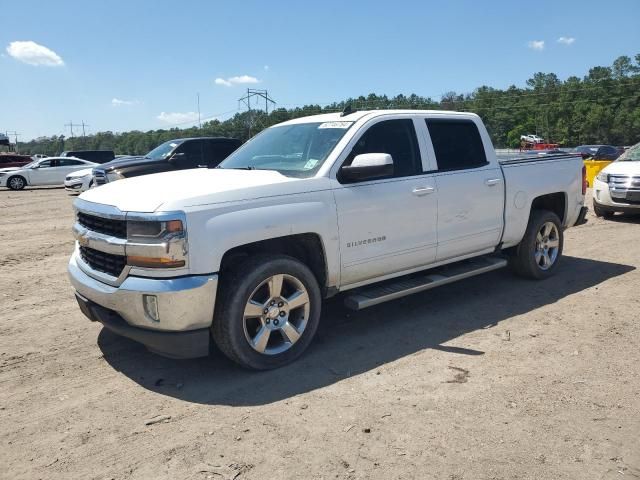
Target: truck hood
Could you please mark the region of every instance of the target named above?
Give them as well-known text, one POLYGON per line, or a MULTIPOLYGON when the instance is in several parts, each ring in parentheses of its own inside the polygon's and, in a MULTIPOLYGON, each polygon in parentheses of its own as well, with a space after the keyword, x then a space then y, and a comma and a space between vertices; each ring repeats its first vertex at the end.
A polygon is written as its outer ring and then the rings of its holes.
POLYGON ((180 210, 191 206, 248 200, 281 195, 288 195, 326 188, 327 178, 313 178, 303 179, 287 177, 275 171, 258 170, 207 169, 200 168, 159 173, 115 181, 82 193, 80 198, 90 202, 115 206, 123 211, 147 212, 180 210))
POLYGON ((615 161, 608 165, 603 171, 608 174, 619 175, 633 175, 640 176, 640 161, 615 161))
POLYGON ((140 165, 143 165, 166 162, 166 160, 157 160, 146 158, 143 156, 127 156, 110 161, 98 166, 97 168, 107 171, 112 171, 119 168, 124 167, 128 167, 140 165))

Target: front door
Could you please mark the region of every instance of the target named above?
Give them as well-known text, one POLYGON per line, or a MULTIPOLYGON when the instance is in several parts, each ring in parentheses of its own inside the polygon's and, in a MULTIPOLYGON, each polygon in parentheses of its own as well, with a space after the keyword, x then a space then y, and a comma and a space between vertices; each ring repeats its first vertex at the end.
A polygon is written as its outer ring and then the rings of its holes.
POLYGON ((391 155, 394 165, 394 174, 387 178, 350 183, 341 182, 339 174, 334 193, 337 209, 341 257, 341 284, 345 286, 429 264, 434 261, 436 252, 437 193, 433 174, 425 174, 420 145, 412 118, 394 118, 380 117, 369 123, 352 144, 351 151, 341 165, 349 165, 356 155, 366 153, 386 153, 391 155))
MULTIPOLYGON (((59 170, 59 164, 57 159, 49 159, 42 161, 38 164, 38 168, 31 169, 29 172, 29 185, 50 185, 55 183, 56 175, 59 170)), ((64 179, 58 183, 63 183, 64 179)))

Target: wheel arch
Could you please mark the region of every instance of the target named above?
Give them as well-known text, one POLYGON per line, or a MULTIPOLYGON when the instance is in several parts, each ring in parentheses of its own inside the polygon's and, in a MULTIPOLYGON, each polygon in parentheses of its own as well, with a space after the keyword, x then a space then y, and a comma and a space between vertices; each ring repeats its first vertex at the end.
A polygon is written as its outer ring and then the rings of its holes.
POLYGON ((322 290, 326 293, 328 286, 328 270, 326 250, 321 238, 317 233, 303 233, 272 238, 253 242, 234 247, 226 251, 222 256, 220 264, 220 274, 223 275, 237 265, 252 256, 261 254, 286 255, 296 259, 305 264, 314 274, 322 290))
POLYGON ((533 199, 528 217, 531 217, 531 213, 535 210, 547 210, 556 214, 561 221, 561 225, 565 225, 567 214, 567 196, 565 192, 555 192, 541 195, 533 199))
POLYGON ((27 179, 24 175, 20 174, 16 174, 12 175, 9 175, 6 182, 7 188, 11 179, 17 177, 22 178, 23 182, 24 180, 24 185, 28 187, 29 183, 27 179))

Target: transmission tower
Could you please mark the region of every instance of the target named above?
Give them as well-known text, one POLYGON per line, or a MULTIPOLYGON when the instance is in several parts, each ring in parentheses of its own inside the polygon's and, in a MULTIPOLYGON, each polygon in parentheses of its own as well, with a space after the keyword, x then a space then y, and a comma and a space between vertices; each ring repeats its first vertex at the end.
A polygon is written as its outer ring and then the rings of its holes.
POLYGON ((89 127, 90 126, 83 121, 82 120, 81 124, 74 124, 71 120, 70 123, 66 124, 65 123, 65 127, 69 127, 70 129, 71 138, 75 138, 74 137, 73 127, 82 127, 82 136, 84 137, 86 136, 85 127, 89 127))
POLYGON ((257 101, 256 104, 260 103, 260 99, 264 99, 265 112, 268 116, 269 112, 269 105, 275 106, 276 102, 270 97, 267 90, 263 90, 251 89, 248 88, 245 96, 239 99, 239 103, 244 104, 247 108, 247 122, 249 138, 251 137, 251 131, 254 121, 254 117, 252 113, 251 100, 255 97, 257 101))

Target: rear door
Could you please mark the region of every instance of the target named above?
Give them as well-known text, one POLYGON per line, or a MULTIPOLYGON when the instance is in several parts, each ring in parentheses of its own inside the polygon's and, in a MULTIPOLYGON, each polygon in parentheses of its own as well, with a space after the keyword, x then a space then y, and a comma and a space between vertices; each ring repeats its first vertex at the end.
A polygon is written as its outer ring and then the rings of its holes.
POLYGON ((69 174, 75 171, 84 169, 91 166, 80 160, 74 159, 68 158, 70 159, 59 159, 59 165, 58 170, 56 173, 55 183, 64 183, 65 177, 69 174))
MULTIPOLYGON (((493 248, 498 244, 503 227, 504 188, 502 171, 497 163, 491 164, 487 158, 495 158, 487 152, 477 125, 473 119, 439 118, 426 118, 427 129, 437 166, 435 176, 438 192, 438 243, 436 259, 439 261, 474 253, 493 248)), ((490 145, 488 137, 485 141, 490 145)))
POLYGON ((231 153, 237 148, 235 144, 227 141, 213 140, 209 140, 205 142, 204 159, 207 167, 212 168, 217 166, 231 153))

